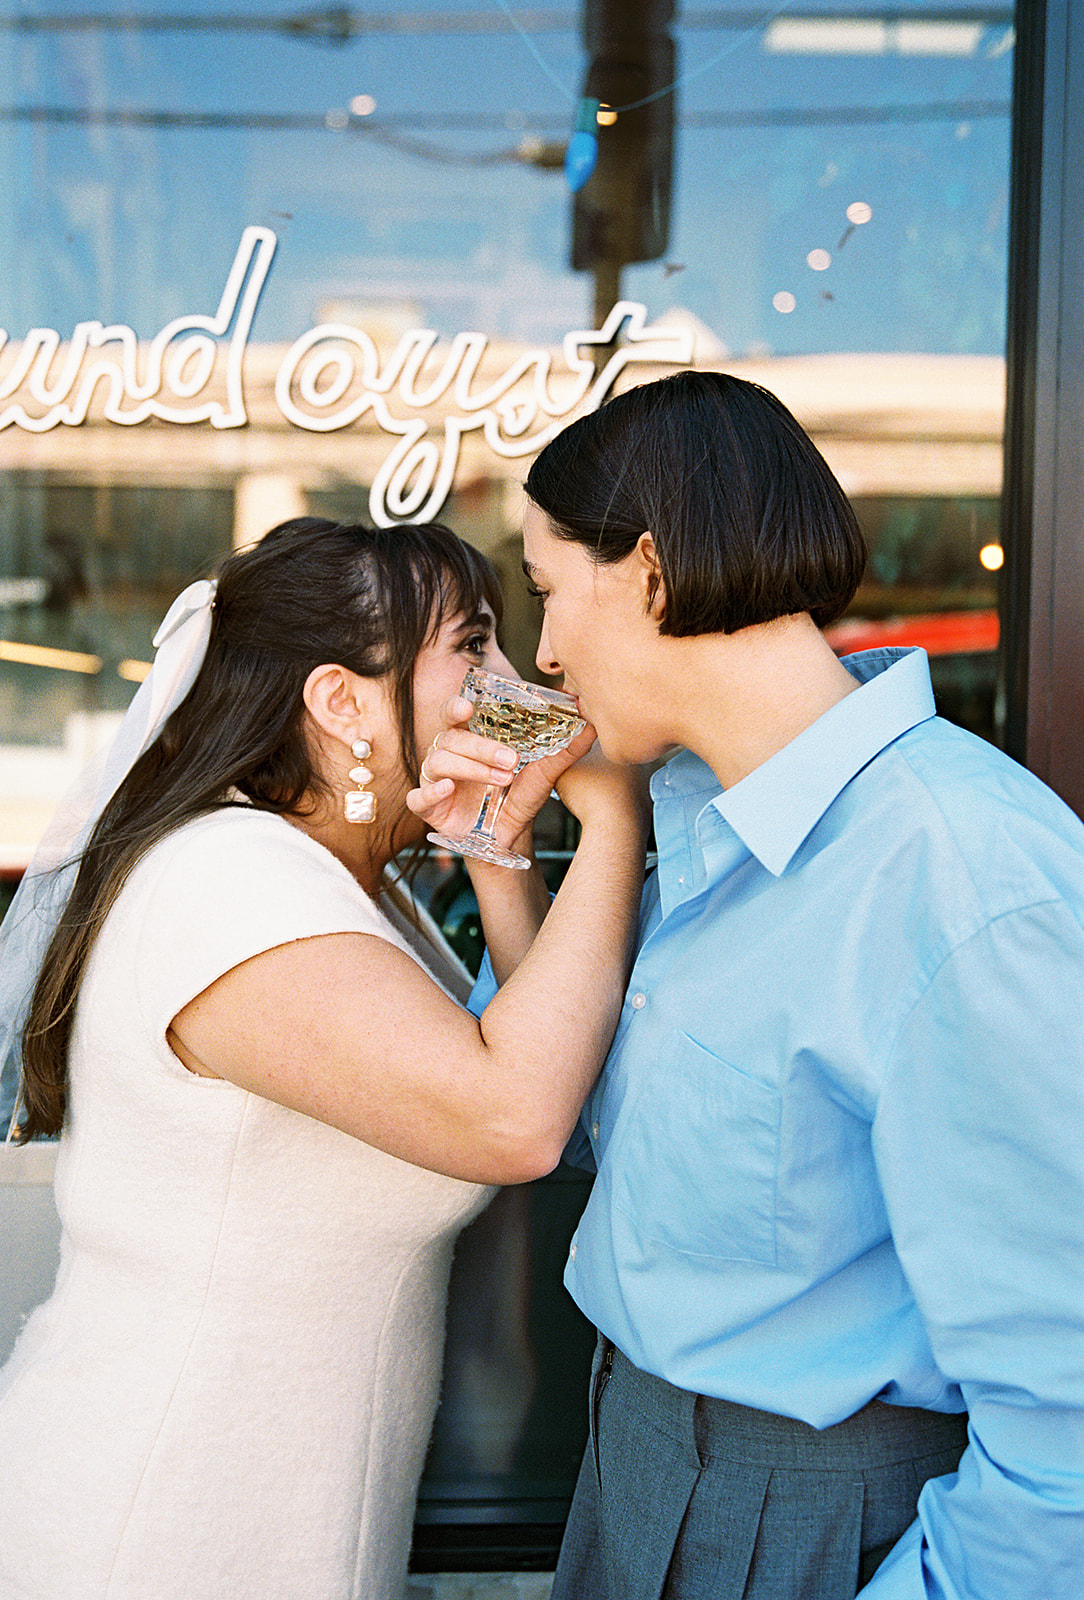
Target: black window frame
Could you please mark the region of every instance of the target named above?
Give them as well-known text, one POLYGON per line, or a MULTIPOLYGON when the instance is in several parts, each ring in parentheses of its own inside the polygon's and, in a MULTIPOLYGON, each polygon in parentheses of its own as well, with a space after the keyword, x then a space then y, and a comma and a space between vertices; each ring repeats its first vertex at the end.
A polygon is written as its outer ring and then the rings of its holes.
POLYGON ((1014 94, 1007 349, 1002 616, 1001 682, 1005 747, 1084 817, 1084 744, 1080 732, 1084 661, 1084 299, 1084 126, 1078 110, 1084 102, 1084 9, 1079 0, 1022 0, 1018 8, 1014 94))

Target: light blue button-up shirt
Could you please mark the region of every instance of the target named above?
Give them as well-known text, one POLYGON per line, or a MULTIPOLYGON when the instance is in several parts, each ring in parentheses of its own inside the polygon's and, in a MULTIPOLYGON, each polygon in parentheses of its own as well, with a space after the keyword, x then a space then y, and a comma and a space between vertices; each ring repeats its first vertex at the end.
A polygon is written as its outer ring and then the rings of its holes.
POLYGON ((1084 826, 1046 787, 991 746, 936 717, 924 652, 874 651, 845 661, 862 685, 765 764, 725 793, 707 765, 683 751, 652 779, 659 863, 644 889, 639 951, 614 1045, 582 1121, 599 1172, 572 1247, 565 1282, 582 1310, 635 1364, 684 1388, 828 1426, 872 1400, 970 1413, 971 1441, 958 1473, 926 1484, 916 1523, 862 1594, 870 1600, 1081 1600, 1084 1573, 1084 826))

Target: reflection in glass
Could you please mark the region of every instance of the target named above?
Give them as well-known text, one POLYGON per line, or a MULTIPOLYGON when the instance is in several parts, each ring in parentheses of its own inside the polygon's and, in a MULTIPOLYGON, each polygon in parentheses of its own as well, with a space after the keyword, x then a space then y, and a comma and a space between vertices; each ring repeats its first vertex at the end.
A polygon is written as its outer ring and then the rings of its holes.
MULTIPOLYGON (((645 324, 683 341, 693 363, 736 370, 778 392, 816 439, 854 501, 871 547, 869 574, 833 643, 921 642, 930 650, 941 710, 994 738, 1013 9, 967 3, 949 15, 907 0, 885 11, 828 3, 811 15, 593 0, 533 14, 469 0, 398 0, 394 7, 229 8, 208 0, 87 11, 77 0, 43 1, 0 16, 0 329, 0 410, 17 399, 19 357, 29 330, 54 330, 57 348, 43 378, 58 390, 78 325, 133 329, 133 387, 144 381, 150 341, 175 318, 213 315, 246 228, 266 230, 278 246, 243 343, 243 426, 103 420, 109 379, 98 375, 86 424, 4 428, 0 492, 0 878, 17 874, 59 792, 127 704, 166 602, 224 549, 298 513, 363 519, 392 448, 404 449, 400 504, 419 488, 425 452, 442 451, 478 396, 536 350, 567 375, 565 335, 599 328, 618 299, 643 305, 645 324), (339 329, 380 401, 326 432, 297 425, 276 401, 276 378, 294 342, 327 324, 339 329), (564 152, 585 100, 597 100, 598 162, 575 196, 564 178, 564 152), (411 374, 394 365, 412 331, 431 330, 434 343, 411 374), (427 406, 406 407, 399 382, 435 392, 427 406), (473 372, 462 341, 474 333, 489 343, 473 372)), ((484 1312, 473 1289, 453 1303, 448 1391, 422 1511, 436 1524, 518 1491, 523 1522, 547 1523, 567 1492, 577 1440, 564 1436, 548 1455, 565 1339, 573 1367, 589 1344, 569 1328, 547 1329, 563 1246, 581 1190, 569 1183, 550 1214, 526 1196, 504 1202, 501 1266, 463 1256, 464 1281, 493 1293, 484 1312)), ((506 650, 530 678, 538 623, 520 585, 517 535, 527 458, 495 449, 545 426, 529 362, 484 427, 463 425, 443 518, 495 557, 508 589, 506 650)), ((445 908, 466 953, 479 954, 470 905, 456 889, 445 908)), ((309 411, 327 413, 339 369, 313 367, 309 411)), ((196 385, 202 358, 193 346, 173 377, 196 385)), ((594 346, 573 353, 596 368, 613 351, 594 346)), ((621 384, 659 374, 630 364, 621 384)))

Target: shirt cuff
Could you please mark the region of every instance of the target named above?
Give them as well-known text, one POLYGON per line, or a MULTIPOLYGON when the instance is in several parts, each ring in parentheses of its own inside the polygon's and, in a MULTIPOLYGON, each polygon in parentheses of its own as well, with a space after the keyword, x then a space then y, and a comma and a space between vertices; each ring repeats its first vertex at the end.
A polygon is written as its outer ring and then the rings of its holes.
POLYGON ((467 1001, 467 1009, 478 1018, 498 992, 499 986, 496 981, 488 949, 484 953, 481 966, 473 987, 467 1001))

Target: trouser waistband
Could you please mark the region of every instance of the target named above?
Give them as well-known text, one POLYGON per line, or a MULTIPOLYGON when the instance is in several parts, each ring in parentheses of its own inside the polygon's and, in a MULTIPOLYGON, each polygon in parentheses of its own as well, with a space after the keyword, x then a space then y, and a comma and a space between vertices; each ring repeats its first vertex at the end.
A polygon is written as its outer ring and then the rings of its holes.
POLYGON ((605 1340, 601 1360, 605 1366, 607 1345, 613 1377, 626 1399, 650 1425, 694 1451, 699 1457, 732 1458, 755 1464, 841 1470, 888 1465, 895 1461, 913 1461, 960 1445, 966 1437, 967 1414, 936 1412, 922 1408, 898 1407, 874 1400, 843 1421, 821 1429, 790 1417, 683 1390, 634 1366, 617 1348, 605 1340))

